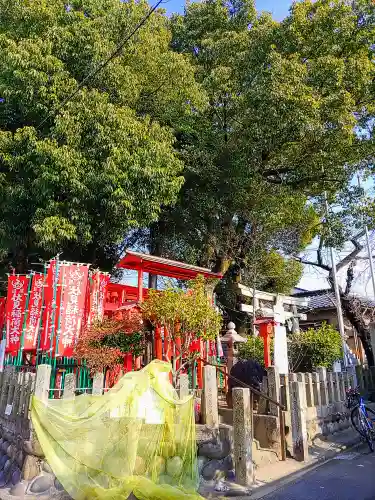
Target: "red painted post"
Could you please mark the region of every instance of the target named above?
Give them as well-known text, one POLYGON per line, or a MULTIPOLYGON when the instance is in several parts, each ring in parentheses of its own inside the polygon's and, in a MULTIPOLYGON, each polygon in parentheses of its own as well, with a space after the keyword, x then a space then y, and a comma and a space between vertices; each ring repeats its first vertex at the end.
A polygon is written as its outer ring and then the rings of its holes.
POLYGON ((264 345, 264 359, 265 367, 267 368, 271 366, 271 336, 273 329, 272 323, 268 323, 264 322, 266 323, 261 323, 259 326, 259 331, 260 335, 263 339, 264 345))
POLYGON ((175 348, 175 355, 177 360, 176 363, 176 367, 177 371, 180 367, 181 365, 181 337, 176 337, 175 348))
POLYGON ((141 270, 138 270, 138 294, 137 299, 138 297, 138 302, 143 302, 143 270, 139 269, 141 270))
POLYGON ((154 339, 155 347, 154 351, 155 353, 156 359, 161 360, 162 360, 162 343, 161 332, 161 328, 160 326, 156 326, 155 329, 155 334, 154 339))
POLYGON ((132 371, 133 367, 133 362, 132 364, 133 358, 132 354, 127 354, 125 355, 124 364, 124 369, 126 373, 132 371))
POLYGON ((202 389, 203 387, 203 359, 202 361, 203 348, 201 339, 199 339, 198 344, 199 342, 199 346, 200 358, 198 359, 197 368, 197 381, 198 389, 202 389))

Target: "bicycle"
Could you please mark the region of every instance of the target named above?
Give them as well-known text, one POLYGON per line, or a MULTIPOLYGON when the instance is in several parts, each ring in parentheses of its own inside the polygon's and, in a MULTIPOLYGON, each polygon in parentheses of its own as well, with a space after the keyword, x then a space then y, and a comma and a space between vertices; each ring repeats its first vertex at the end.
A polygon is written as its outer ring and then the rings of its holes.
POLYGON ((375 411, 365 405, 364 401, 358 389, 349 389, 346 394, 347 398, 346 407, 351 410, 351 423, 356 430, 366 441, 371 452, 374 452, 375 428, 375 411))

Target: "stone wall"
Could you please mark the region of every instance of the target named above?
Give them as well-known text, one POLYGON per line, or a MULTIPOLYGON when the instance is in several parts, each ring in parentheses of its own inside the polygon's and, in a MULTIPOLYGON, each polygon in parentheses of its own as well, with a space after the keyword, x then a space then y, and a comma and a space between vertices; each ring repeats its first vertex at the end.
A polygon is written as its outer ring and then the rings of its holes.
POLYGON ((45 460, 41 449, 32 427, 30 416, 30 403, 35 390, 36 377, 35 373, 25 371, 17 372, 14 367, 7 367, 0 375, 0 479, 1 499, 6 496, 24 498, 39 496, 45 494, 44 498, 52 498, 61 496, 62 490, 45 460))
MULTIPOLYGON (((304 411, 306 423, 308 443, 312 443, 316 437, 327 436, 350 426, 350 418, 349 411, 345 408, 346 390, 353 385, 352 376, 347 373, 337 373, 327 372, 325 368, 319 368, 316 373, 307 373, 289 374, 289 377, 284 376, 282 379, 282 404, 284 404, 289 415, 291 411, 290 392, 290 387, 286 389, 286 383, 291 384, 297 382, 301 382, 301 388, 303 393, 302 398, 304 402, 304 411)), ((288 419, 291 420, 291 414, 288 419)))
POLYGON ((205 481, 217 480, 223 477, 232 479, 234 478, 233 449, 233 426, 223 424, 218 427, 214 427, 206 425, 196 425, 197 441, 198 465, 200 475, 205 481))
MULTIPOLYGON (((306 460, 308 455, 308 447, 313 446, 316 439, 328 439, 330 435, 350 427, 350 413, 345 404, 347 388, 355 386, 355 372, 335 373, 329 372, 324 368, 320 368, 314 373, 299 373, 280 376, 280 382, 279 399, 286 409, 285 414, 286 427, 291 430, 286 436, 287 449, 291 455, 298 460, 306 460)), ((274 368, 270 369, 274 371, 274 376, 278 376, 274 368)))

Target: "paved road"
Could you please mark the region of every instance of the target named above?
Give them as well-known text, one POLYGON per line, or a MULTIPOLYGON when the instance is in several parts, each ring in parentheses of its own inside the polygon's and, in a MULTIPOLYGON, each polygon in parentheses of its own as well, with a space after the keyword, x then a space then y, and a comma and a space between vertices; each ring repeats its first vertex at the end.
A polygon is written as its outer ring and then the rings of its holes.
POLYGON ((329 462, 306 474, 299 479, 264 497, 263 500, 375 500, 375 454, 369 454, 368 449, 362 448, 358 450, 345 453, 341 455, 336 459, 329 462))

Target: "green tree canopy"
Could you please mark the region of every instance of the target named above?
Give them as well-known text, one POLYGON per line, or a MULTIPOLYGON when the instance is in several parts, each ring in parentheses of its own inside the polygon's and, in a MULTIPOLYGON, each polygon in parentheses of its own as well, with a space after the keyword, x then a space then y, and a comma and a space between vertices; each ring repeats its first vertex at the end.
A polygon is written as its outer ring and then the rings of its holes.
POLYGON ((179 256, 225 272, 234 267, 241 268, 257 267, 263 274, 262 283, 267 276, 258 260, 272 249, 282 256, 298 252, 315 235, 320 222, 320 212, 310 202, 327 191, 332 196, 346 188, 356 170, 370 168, 374 153, 372 133, 360 134, 360 130, 371 127, 374 110, 374 5, 367 1, 323 0, 297 2, 291 9, 290 14, 283 22, 276 22, 267 14, 256 14, 252 0, 225 2, 221 0, 207 0, 187 5, 185 14, 173 17, 173 46, 176 52, 187 55, 196 69, 196 78, 208 95, 209 106, 197 112, 189 126, 181 127, 178 137, 180 156, 184 163, 185 182, 175 207, 165 210, 156 233, 160 239, 159 250, 165 254, 179 256))
POLYGON ((73 0, 69 3, 59 0, 16 0, 10 4, 5 0, 0 0, 0 190, 0 256, 2 268, 14 264, 21 273, 30 265, 30 256, 48 257, 62 250, 63 258, 111 265, 118 254, 125 234, 133 228, 146 226, 158 218, 161 208, 174 202, 183 181, 183 163, 175 153, 173 128, 184 124, 191 114, 205 105, 206 98, 194 76, 194 69, 186 56, 170 50, 171 36, 168 19, 162 11, 157 11, 126 45, 121 53, 93 78, 87 80, 72 100, 54 112, 88 75, 115 50, 117 45, 145 16, 149 8, 147 2, 122 2, 118 0, 73 0))

